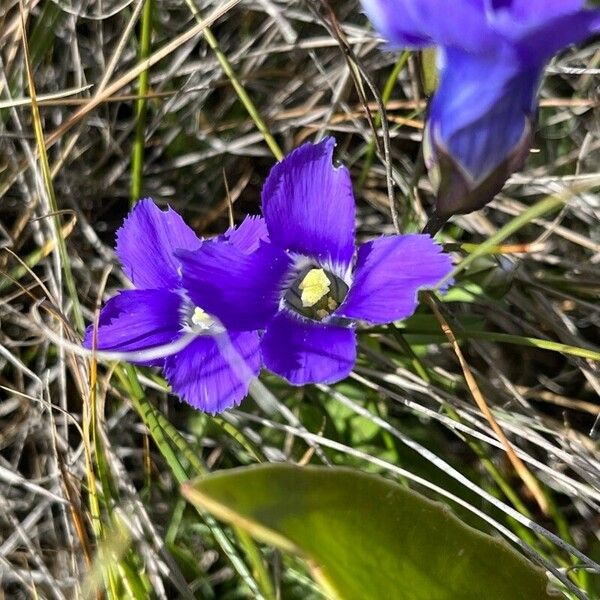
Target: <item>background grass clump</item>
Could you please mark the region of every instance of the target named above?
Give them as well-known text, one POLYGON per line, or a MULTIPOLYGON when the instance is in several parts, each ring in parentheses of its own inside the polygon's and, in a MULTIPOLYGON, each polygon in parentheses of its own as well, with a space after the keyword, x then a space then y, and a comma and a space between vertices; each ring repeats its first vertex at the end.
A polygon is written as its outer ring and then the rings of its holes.
POLYGON ((359 331, 359 361, 351 377, 338 385, 294 388, 265 373, 260 387, 239 408, 212 419, 166 395, 164 382, 151 370, 118 364, 96 364, 77 352, 83 325, 92 322, 97 305, 126 284, 113 252, 115 231, 137 197, 149 197, 180 212, 200 236, 220 233, 228 226, 230 202, 235 222, 259 211, 260 187, 275 160, 304 141, 332 133, 338 140, 337 157, 351 168, 358 205, 358 235, 361 240, 394 231, 391 211, 404 231, 420 230, 433 200, 419 152, 426 101, 424 70, 430 62, 417 53, 390 53, 375 36, 355 1, 335 2, 260 0, 210 2, 6 0, 0 8, 0 594, 7 598, 135 597, 182 598, 323 598, 303 562, 252 542, 247 536, 193 511, 177 491, 183 481, 209 471, 268 461, 344 465, 385 475, 451 504, 461 518, 488 532, 504 526, 568 578, 568 597, 599 597, 600 580, 565 543, 593 559, 600 558, 599 372, 600 274, 598 79, 600 44, 561 53, 546 70, 535 146, 525 170, 515 175, 486 210, 455 218, 439 237, 456 256, 456 284, 442 300, 424 299, 416 315, 396 326, 364 328, 359 331), (502 441, 481 408, 484 401, 507 440, 502 441), (385 161, 383 139, 388 137, 391 157, 385 161), (390 200, 387 177, 395 184, 390 200), (411 474, 429 483, 411 483, 411 474))

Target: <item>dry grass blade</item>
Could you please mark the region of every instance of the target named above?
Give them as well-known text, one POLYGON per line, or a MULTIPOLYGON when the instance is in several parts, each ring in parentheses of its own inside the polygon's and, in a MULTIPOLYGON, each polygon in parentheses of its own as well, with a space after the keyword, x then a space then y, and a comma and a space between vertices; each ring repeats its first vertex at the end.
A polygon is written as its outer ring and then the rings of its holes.
POLYGON ((459 362, 469 389, 475 402, 500 440, 513 467, 535 498, 543 514, 548 515, 549 509, 547 499, 538 482, 520 458, 516 455, 511 443, 493 415, 462 352, 454 334, 448 323, 437 306, 435 298, 427 292, 425 298, 439 322, 442 329, 453 349, 459 362))
POLYGON ((598 215, 599 102, 596 93, 600 47, 594 40, 557 56, 542 83, 535 151, 486 210, 455 217, 440 236, 449 251, 462 257, 453 285, 436 306, 442 320, 424 303, 412 317, 393 326, 357 327, 358 360, 351 376, 336 385, 294 387, 265 371, 239 409, 214 420, 178 401, 156 368, 124 365, 115 361, 149 361, 166 352, 178 352, 192 339, 139 353, 95 353, 81 347, 81 336, 71 324, 78 299, 85 325, 96 322, 98 306, 130 286, 114 252, 115 234, 128 211, 133 170, 142 184, 138 192, 178 211, 199 235, 211 237, 259 211, 262 186, 279 153, 332 134, 337 140, 335 160, 348 166, 355 186, 357 243, 395 233, 389 206, 403 231, 419 231, 432 204, 432 189, 418 162, 427 106, 413 52, 392 52, 373 31, 356 1, 223 0, 154 2, 151 17, 141 18, 145 0, 5 1, 0 12, 0 541, 0 573, 4 597, 69 598, 98 593, 139 597, 322 597, 301 562, 244 543, 214 522, 206 522, 179 502, 178 485, 191 473, 268 461, 348 465, 398 479, 449 504, 464 519, 503 536, 552 572, 567 598, 595 597, 599 568, 595 561, 600 507, 600 379, 597 364, 600 325, 598 215), (536 479, 547 502, 516 471, 523 465, 536 479), (110 534, 122 525, 123 552, 112 552, 110 534), (104 547, 112 577, 101 573, 97 546, 104 547), (136 103, 143 98, 147 114, 136 130, 136 103), (148 74, 148 93, 137 93, 140 73, 148 74), (137 167, 131 157, 135 138, 140 152, 137 167), (75 294, 65 278, 65 266, 72 274, 75 294), (142 40, 142 20, 152 33, 142 40), (152 51, 144 61, 141 45, 152 51))
POLYGON ((41 170, 44 181, 49 207, 52 214, 56 244, 60 257, 60 264, 64 272, 65 280, 71 301, 73 305, 73 316, 77 327, 82 331, 84 326, 78 295, 72 273, 70 261, 59 221, 59 210, 54 191, 50 167, 46 150, 42 125, 36 93, 29 51, 25 21, 25 17, 21 4, 21 30, 28 84, 31 96, 31 105, 33 121, 36 138, 41 170))
POLYGON ((108 98, 131 82, 141 74, 196 36, 233 8, 241 0, 228 0, 209 15, 200 23, 178 36, 159 50, 151 54, 148 58, 141 61, 126 73, 110 84, 98 95, 77 111, 45 139, 46 148, 50 147, 60 139, 67 131, 108 98))

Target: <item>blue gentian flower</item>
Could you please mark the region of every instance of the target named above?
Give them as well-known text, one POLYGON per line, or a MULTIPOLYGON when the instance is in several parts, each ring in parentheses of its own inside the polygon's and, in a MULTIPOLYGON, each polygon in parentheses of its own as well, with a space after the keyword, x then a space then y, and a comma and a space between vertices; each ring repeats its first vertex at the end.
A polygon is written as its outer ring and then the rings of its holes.
MULTIPOLYGON (((181 266, 176 254, 177 249, 196 250, 204 246, 232 247, 243 256, 257 248, 260 240, 268 236, 262 218, 249 217, 236 229, 231 229, 217 240, 201 241, 174 210, 161 211, 150 198, 138 202, 117 233, 116 253, 135 289, 121 291, 107 302, 100 312, 97 339, 97 349, 131 353, 135 363, 162 367, 173 392, 194 407, 210 413, 216 413, 239 403, 246 394, 251 380, 260 370, 259 336, 255 330, 228 332, 204 308, 193 302, 181 279, 181 266), (190 343, 171 355, 155 360, 135 360, 135 353, 174 343, 186 335, 192 338, 190 343)), ((93 326, 86 330, 84 346, 91 349, 93 341, 93 326)))
POLYGON ((600 10, 586 8, 583 0, 361 0, 367 14, 377 29, 395 46, 417 48, 439 45, 440 85, 430 104, 424 140, 426 162, 438 194, 435 213, 427 229, 434 233, 452 214, 467 213, 482 207, 500 190, 512 172, 522 168, 532 142, 532 131, 536 113, 536 93, 544 66, 553 55, 566 46, 580 42, 600 29, 600 10))
POLYGON ((333 167, 332 158, 335 141, 330 137, 317 144, 305 143, 272 168, 262 191, 262 209, 270 241, 262 241, 256 251, 249 254, 232 245, 214 244, 176 253, 182 264, 183 282, 193 302, 213 314, 231 331, 265 330, 260 345, 265 367, 296 385, 320 382, 333 383, 349 375, 356 358, 355 324, 358 319, 374 323, 386 323, 409 316, 417 308, 417 290, 433 286, 449 273, 452 261, 428 235, 401 235, 385 236, 363 244, 355 253, 355 204, 349 172, 344 166, 333 167))

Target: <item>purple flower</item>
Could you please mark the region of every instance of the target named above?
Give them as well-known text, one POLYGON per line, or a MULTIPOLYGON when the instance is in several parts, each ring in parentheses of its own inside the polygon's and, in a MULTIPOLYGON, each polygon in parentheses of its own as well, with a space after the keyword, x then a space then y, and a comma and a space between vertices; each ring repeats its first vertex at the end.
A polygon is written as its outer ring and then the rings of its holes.
MULTIPOLYGON (((196 408, 212 413, 219 412, 240 402, 247 392, 251 379, 258 374, 260 367, 259 335, 254 331, 226 332, 222 325, 191 299, 189 292, 181 282, 181 266, 176 254, 177 249, 196 250, 202 247, 232 247, 243 256, 257 248, 260 239, 267 237, 263 219, 249 217, 236 229, 232 229, 215 241, 201 241, 174 210, 161 211, 149 198, 138 202, 117 233, 116 251, 125 272, 136 288, 122 291, 107 302, 100 312, 97 342, 97 349, 132 353, 132 362, 162 367, 174 393, 196 408), (135 353, 175 342, 186 335, 193 337, 188 345, 167 357, 155 360, 135 360, 135 353)), ((91 349, 93 341, 93 329, 91 325, 86 332, 84 346, 91 349)))
POLYGON ((365 11, 377 29, 396 46, 419 48, 434 45, 440 46, 440 85, 430 104, 424 142, 426 160, 437 194, 436 211, 427 228, 432 234, 453 214, 467 213, 482 207, 498 193, 511 173, 522 167, 529 151, 536 111, 536 93, 544 66, 555 53, 568 45, 578 43, 600 30, 600 10, 586 9, 584 0, 362 0, 365 11))
POLYGON ((342 166, 336 168, 331 164, 335 140, 329 138, 318 144, 305 143, 272 168, 262 191, 262 207, 270 242, 262 242, 255 252, 247 255, 233 245, 205 244, 200 249, 177 252, 183 267, 183 282, 193 301, 218 318, 231 331, 264 330, 261 343, 264 365, 293 384, 339 381, 350 373, 356 358, 355 320, 362 320, 374 323, 386 323, 409 316, 417 308, 417 290, 434 285, 451 270, 451 260, 428 235, 385 236, 363 244, 355 255, 355 204, 348 170, 342 166))

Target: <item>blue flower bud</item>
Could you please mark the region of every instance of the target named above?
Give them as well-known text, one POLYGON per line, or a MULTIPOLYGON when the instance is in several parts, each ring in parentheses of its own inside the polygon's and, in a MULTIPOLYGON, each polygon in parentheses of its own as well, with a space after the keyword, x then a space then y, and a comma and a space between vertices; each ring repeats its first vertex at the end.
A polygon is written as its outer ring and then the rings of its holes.
POLYGON ((501 52, 476 55, 460 50, 446 49, 441 52, 441 84, 431 102, 424 135, 424 158, 436 196, 435 208, 426 228, 433 235, 453 214, 465 214, 483 207, 500 191, 511 173, 521 169, 528 155, 533 138, 533 126, 536 110, 535 95, 542 68, 520 64, 517 56, 510 56, 511 48, 503 48, 501 52))
POLYGON ((366 12, 380 32, 395 46, 419 48, 435 45, 440 47, 440 85, 430 104, 424 140, 425 159, 437 195, 435 211, 425 230, 433 235, 453 214, 464 214, 483 207, 499 192, 510 174, 522 167, 531 145, 536 112, 536 93, 545 64, 557 52, 568 45, 580 42, 600 29, 600 10, 592 9, 582 0, 463 0, 459 2, 447 0, 361 0, 366 12))

